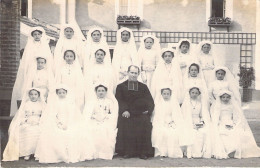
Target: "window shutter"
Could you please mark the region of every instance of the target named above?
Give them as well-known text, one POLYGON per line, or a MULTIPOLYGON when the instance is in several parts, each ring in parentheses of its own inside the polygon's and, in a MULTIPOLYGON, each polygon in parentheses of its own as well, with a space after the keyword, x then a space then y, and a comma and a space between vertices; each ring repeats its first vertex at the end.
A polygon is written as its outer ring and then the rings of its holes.
POLYGON ((226 10, 225 17, 227 17, 231 18, 232 21, 233 19, 233 0, 226 0, 226 10))

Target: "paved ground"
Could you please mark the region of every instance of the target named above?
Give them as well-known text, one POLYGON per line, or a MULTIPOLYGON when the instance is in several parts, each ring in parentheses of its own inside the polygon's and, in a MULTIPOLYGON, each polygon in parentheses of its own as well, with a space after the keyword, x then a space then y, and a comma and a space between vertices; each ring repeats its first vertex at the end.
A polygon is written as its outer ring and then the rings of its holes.
MULTIPOLYGON (((155 158, 151 158, 147 160, 142 160, 138 158, 124 159, 119 157, 115 157, 112 161, 100 160, 96 160, 81 162, 73 164, 60 163, 58 164, 40 164, 33 160, 27 161, 21 160, 14 162, 2 162, 1 165, 3 167, 8 167, 12 168, 19 167, 174 167, 232 167, 260 167, 260 158, 240 159, 228 159, 224 160, 208 159, 190 159, 184 158, 180 159, 162 158, 157 157, 155 158)), ((260 147, 260 101, 255 101, 250 103, 243 103, 243 107, 245 115, 248 120, 253 133, 258 144, 260 147)))

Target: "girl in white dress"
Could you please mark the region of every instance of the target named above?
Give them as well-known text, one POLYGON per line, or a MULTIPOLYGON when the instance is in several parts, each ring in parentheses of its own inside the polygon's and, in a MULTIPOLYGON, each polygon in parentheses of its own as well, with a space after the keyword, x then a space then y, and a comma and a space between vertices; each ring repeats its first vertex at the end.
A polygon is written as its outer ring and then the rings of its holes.
POLYGON ((251 130, 243 113, 243 111, 236 99, 234 99, 233 93, 227 90, 222 90, 217 94, 216 101, 216 105, 211 107, 211 112, 212 116, 213 126, 212 132, 214 131, 214 135, 212 139, 212 149, 213 153, 212 154, 215 158, 220 159, 224 159, 230 157, 230 154, 234 152, 234 158, 241 158, 260 157, 260 149, 257 145, 251 130))
POLYGON ((203 72, 206 82, 207 85, 213 80, 211 75, 213 70, 215 67, 214 58, 212 53, 213 47, 213 43, 210 41, 201 41, 198 45, 198 59, 201 66, 201 68, 203 72))
MULTIPOLYGON (((192 64, 189 64, 183 78, 184 92, 182 93, 186 93, 189 88, 191 88, 191 86, 200 86, 200 89, 201 87, 203 94, 204 92, 205 97, 208 97, 208 91, 206 83, 202 72, 201 71, 199 64, 195 63, 190 63, 192 64)), ((184 94, 183 96, 185 96, 184 94)))
POLYGON ((184 140, 180 141, 181 145, 185 145, 187 146, 187 150, 186 152, 187 158, 211 158, 210 129, 210 118, 207 101, 207 98, 204 97, 203 93, 199 87, 198 86, 194 86, 190 88, 190 89, 186 91, 186 95, 184 99, 183 103, 181 107, 184 120, 184 130, 183 130, 185 138, 184 140))
POLYGON ((153 126, 152 133, 152 144, 155 149, 155 157, 158 156, 165 157, 178 158, 182 158, 183 154, 179 144, 180 136, 182 133, 181 126, 183 121, 181 111, 178 100, 176 99, 175 94, 176 93, 172 93, 172 89, 167 87, 161 89, 161 96, 157 98, 155 102, 155 106, 154 115, 152 121, 153 126))
POLYGON ((117 82, 118 78, 116 73, 113 68, 110 64, 105 64, 105 58, 107 57, 106 53, 107 54, 104 49, 100 48, 101 49, 97 49, 95 53, 95 62, 86 69, 85 70, 84 76, 85 80, 85 92, 86 90, 85 94, 86 100, 90 98, 91 99, 93 95, 92 93, 97 84, 102 83, 107 83, 108 85, 108 89, 114 93, 117 85, 117 82))
POLYGON ((77 60, 81 67, 83 67, 83 60, 86 55, 86 51, 85 44, 84 45, 85 38, 82 33, 80 29, 76 23, 74 24, 66 24, 61 26, 60 31, 59 39, 55 48, 54 55, 55 72, 57 72, 57 68, 58 70, 62 64, 63 60, 63 55, 66 50, 72 50, 77 53, 77 60))
POLYGON ((170 48, 165 48, 167 49, 162 49, 162 54, 163 61, 160 62, 157 67, 153 75, 153 77, 151 87, 151 93, 154 99, 158 98, 157 97, 157 96, 161 96, 161 86, 164 85, 169 85, 173 89, 173 93, 175 93, 176 97, 180 104, 182 103, 182 74, 179 66, 178 65, 178 61, 176 61, 175 52, 174 50, 170 48))
POLYGON ((51 53, 50 46, 49 48, 47 37, 43 28, 41 27, 33 27, 32 29, 26 45, 24 51, 18 70, 15 83, 13 89, 12 95, 11 106, 10 116, 14 116, 18 109, 18 107, 27 88, 26 83, 27 78, 28 80, 28 73, 32 71, 31 70, 35 71, 37 66, 36 59, 39 55, 40 52, 40 56, 44 55, 46 59, 47 65, 45 66, 52 68, 53 68, 53 57, 51 53))
POLYGON ((36 149, 35 156, 39 161, 41 163, 56 163, 60 162, 73 163, 81 161, 93 159, 93 153, 91 140, 84 139, 84 143, 82 137, 83 131, 82 126, 83 122, 82 115, 80 111, 77 107, 75 102, 75 98, 71 95, 71 91, 64 85, 60 85, 55 88, 56 89, 51 96, 50 100, 47 105, 46 110, 45 116, 43 116, 42 128, 42 132, 36 149), (86 155, 82 155, 82 150, 83 146, 85 151, 88 155, 88 158, 86 155), (84 146, 84 145, 88 144, 90 146, 84 146))
POLYGON ((84 78, 79 64, 77 60, 78 57, 76 55, 78 54, 74 52, 76 51, 70 50, 66 50, 64 53, 64 59, 59 69, 57 69, 55 77, 56 84, 60 84, 61 83, 67 85, 70 89, 72 93, 76 97, 76 101, 78 108, 82 111, 83 111, 84 105, 84 78))
POLYGON ((111 64, 111 58, 109 50, 109 47, 106 41, 106 37, 104 35, 103 29, 96 27, 97 28, 93 28, 88 31, 87 36, 86 51, 86 55, 84 58, 84 69, 85 69, 90 65, 94 64, 96 61, 95 57, 95 53, 98 49, 102 48, 106 53, 106 56, 104 60, 104 64, 112 65, 111 64))
POLYGON ((213 81, 210 83, 208 88, 209 92, 209 98, 212 105, 215 102, 217 94, 222 90, 228 90, 234 93, 235 98, 239 103, 241 106, 241 96, 239 90, 238 81, 236 81, 233 75, 229 70, 227 67, 215 67, 212 73, 212 76, 214 76, 213 81))
POLYGON ((135 39, 133 33, 130 29, 126 28, 123 27, 117 31, 117 42, 114 50, 112 62, 112 65, 118 74, 119 78, 119 83, 121 83, 127 80, 127 70, 130 65, 134 65, 138 66, 137 50, 136 48, 135 39))
POLYGON ((39 88, 41 89, 45 99, 45 101, 47 101, 49 90, 53 90, 54 84, 54 79, 53 72, 51 68, 46 66, 47 62, 47 61, 46 57, 42 56, 43 57, 38 57, 34 60, 37 62, 37 69, 33 70, 32 68, 30 72, 29 73, 28 78, 26 82, 27 88, 34 87, 39 88))
POLYGON ((139 63, 140 64, 139 67, 141 67, 141 74, 142 82, 146 84, 150 90, 151 86, 151 83, 153 75, 154 72, 160 60, 161 61, 162 61, 161 54, 161 50, 160 46, 159 39, 152 35, 147 35, 143 37, 140 44, 140 47, 137 54, 138 55, 139 63))
POLYGON ((40 126, 41 117, 44 112, 46 104, 44 100, 43 95, 39 89, 35 88, 30 88, 25 94, 21 106, 18 111, 15 115, 10 125, 9 130, 9 139, 6 147, 3 154, 3 161, 12 161, 19 160, 19 157, 24 157, 25 160, 29 160, 30 156, 35 153, 36 148, 41 131, 40 126))
POLYGON ((191 41, 187 39, 183 39, 179 41, 177 46, 177 50, 176 57, 178 58, 180 69, 181 67, 181 69, 183 75, 186 71, 187 66, 192 62, 198 63, 197 57, 195 57, 194 52, 193 50, 191 41))
POLYGON ((94 159, 101 159, 112 160, 114 153, 117 133, 117 129, 118 107, 118 103, 113 94, 106 86, 100 84, 95 87, 96 94, 91 100, 86 103, 84 111, 84 115, 86 119, 86 128, 91 131, 89 136, 93 138, 94 146, 94 159))

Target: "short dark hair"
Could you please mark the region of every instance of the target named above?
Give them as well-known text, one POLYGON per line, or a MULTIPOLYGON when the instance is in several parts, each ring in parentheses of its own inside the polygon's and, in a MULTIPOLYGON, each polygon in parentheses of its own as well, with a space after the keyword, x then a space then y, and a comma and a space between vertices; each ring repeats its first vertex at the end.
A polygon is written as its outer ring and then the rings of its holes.
POLYGON ((181 47, 181 46, 185 44, 189 46, 187 47, 190 47, 190 42, 186 40, 187 41, 182 41, 179 47, 180 49, 181 47))
POLYGON ((95 56, 98 51, 102 51, 104 54, 105 56, 106 54, 106 53, 103 49, 99 49, 95 52, 95 56))
POLYGON ((99 85, 95 87, 95 91, 97 92, 98 88, 103 87, 105 90, 106 91, 109 89, 103 85, 99 85))
POLYGON ((63 88, 59 88, 57 89, 56 90, 56 95, 58 92, 58 90, 62 90, 61 89, 66 91, 67 94, 67 90, 63 88))
POLYGON ((36 60, 38 61, 40 59, 44 59, 46 64, 47 61, 46 58, 41 57, 37 57, 36 60))
POLYGON ((223 71, 225 75, 226 73, 227 72, 223 69, 220 69, 215 72, 218 73, 219 71, 223 71))
POLYGON ((127 32, 129 35, 129 37, 131 37, 131 33, 129 31, 125 30, 121 32, 121 37, 123 32, 127 32))
POLYGON ((193 87, 189 89, 189 93, 192 91, 190 90, 196 89, 200 92, 198 93, 201 94, 201 92, 199 88, 197 87, 193 87))
POLYGON ((97 31, 101 34, 102 33, 98 30, 94 30, 91 34, 92 37, 93 33, 97 31))
POLYGON ((195 66, 197 69, 199 73, 200 69, 200 68, 198 64, 194 63, 192 63, 189 67, 189 72, 192 66, 195 66))
POLYGON ((172 90, 169 88, 162 88, 161 90, 161 94, 162 94, 164 90, 169 90, 170 92, 170 94, 172 94, 172 90))
POLYGON ((211 44, 210 43, 206 43, 201 46, 202 47, 205 45, 209 45, 211 48, 211 44))
POLYGON ((39 30, 35 30, 31 32, 31 35, 32 37, 34 32, 39 32, 41 35, 43 32, 39 30))
POLYGON ((64 29, 64 30, 69 29, 67 28, 72 29, 73 33, 74 31, 72 27, 67 27, 65 28, 64 29))
POLYGON ((144 43, 148 38, 152 39, 153 43, 154 41, 155 40, 151 37, 148 37, 144 39, 144 43))
POLYGON ((174 56, 174 52, 170 51, 166 51, 162 53, 162 57, 163 59, 166 52, 170 52, 172 55, 173 58, 174 56))
POLYGON ((128 71, 126 72, 130 72, 131 67, 134 67, 138 69, 138 75, 140 72, 140 68, 137 66, 135 65, 131 65, 128 67, 128 71))
POLYGON ((221 98, 223 97, 221 96, 228 95, 230 98, 231 96, 231 95, 227 93, 222 94, 220 97, 221 98))
POLYGON ((64 60, 65 58, 65 54, 66 56, 67 52, 72 52, 74 56, 74 61, 76 58, 76 56, 74 51, 72 50, 66 50, 64 53, 64 60))
POLYGON ((30 95, 31 91, 36 91, 40 97, 40 92, 39 91, 35 89, 31 89, 29 92, 30 95))

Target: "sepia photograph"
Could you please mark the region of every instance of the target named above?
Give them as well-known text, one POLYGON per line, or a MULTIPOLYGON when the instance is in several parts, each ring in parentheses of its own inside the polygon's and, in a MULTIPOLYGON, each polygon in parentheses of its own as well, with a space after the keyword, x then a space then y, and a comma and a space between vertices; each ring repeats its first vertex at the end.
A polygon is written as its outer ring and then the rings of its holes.
POLYGON ((28 167, 260 167, 260 0, 0 0, 0 130, 1 142, 0 166, 5 168, 28 167))

